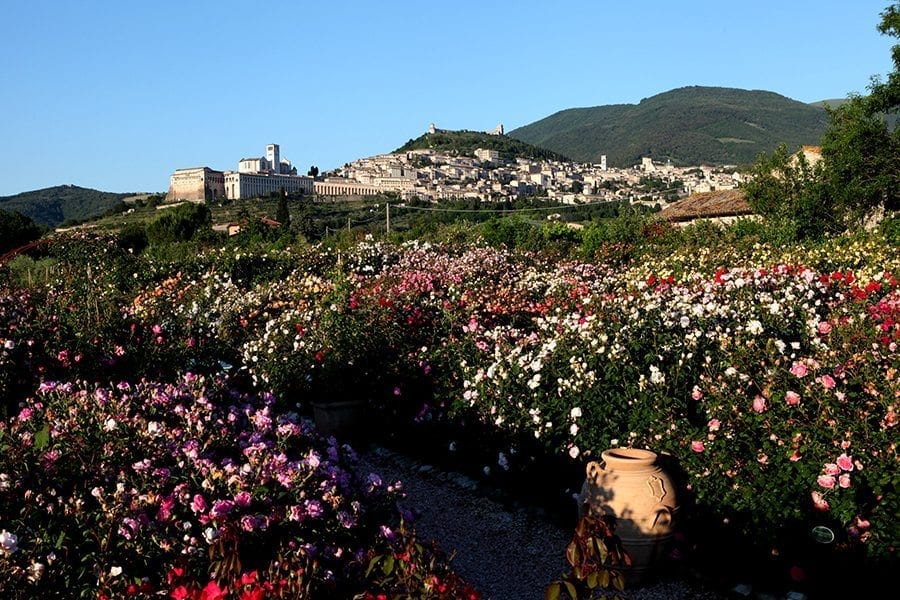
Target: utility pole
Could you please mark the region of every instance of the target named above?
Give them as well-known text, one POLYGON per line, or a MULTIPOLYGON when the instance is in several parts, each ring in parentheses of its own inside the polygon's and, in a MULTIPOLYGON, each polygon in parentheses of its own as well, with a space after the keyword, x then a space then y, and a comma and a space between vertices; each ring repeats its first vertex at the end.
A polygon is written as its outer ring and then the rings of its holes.
POLYGON ((389 234, 390 232, 390 206, 389 202, 386 202, 386 233, 389 234))

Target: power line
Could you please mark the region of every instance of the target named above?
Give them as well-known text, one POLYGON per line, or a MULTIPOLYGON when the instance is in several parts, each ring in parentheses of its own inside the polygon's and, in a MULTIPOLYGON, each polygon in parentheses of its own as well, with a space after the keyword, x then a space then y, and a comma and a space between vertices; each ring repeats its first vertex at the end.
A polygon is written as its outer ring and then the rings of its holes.
POLYGON ((560 206, 546 207, 495 209, 459 209, 441 208, 412 206, 400 204, 391 204, 392 208, 423 211, 428 212, 474 213, 510 213, 523 212, 546 211, 554 211, 564 209, 579 208, 609 204, 615 202, 623 201, 624 199, 602 201, 573 205, 568 204, 560 206))

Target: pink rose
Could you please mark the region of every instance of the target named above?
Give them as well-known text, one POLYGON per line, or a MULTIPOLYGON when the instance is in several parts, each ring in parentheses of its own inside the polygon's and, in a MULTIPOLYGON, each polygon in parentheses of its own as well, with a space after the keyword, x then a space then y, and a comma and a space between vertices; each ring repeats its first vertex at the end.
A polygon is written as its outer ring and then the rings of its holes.
POLYGON ((820 511, 828 511, 830 507, 828 503, 824 498, 824 497, 821 493, 817 491, 813 491, 811 494, 813 503, 815 508, 820 511))
POLYGON ((799 404, 800 400, 800 395, 793 391, 788 391, 785 398, 788 405, 794 406, 799 404))
POLYGON ((703 396, 703 394, 701 390, 696 386, 694 386, 691 395, 692 399, 696 400, 700 400, 703 396))
POLYGON ((819 322, 817 327, 820 334, 827 335, 832 329, 831 323, 826 322, 819 322))
POLYGON ((837 466, 846 471, 852 471, 854 468, 854 464, 851 457, 847 456, 846 453, 842 453, 837 459, 837 466))
POLYGON ((850 477, 849 473, 844 473, 839 476, 838 480, 838 484, 840 487, 845 489, 850 487, 851 483, 850 481, 850 477))
POLYGON ((710 432, 718 431, 720 428, 721 423, 718 419, 712 418, 708 423, 708 427, 710 432))
POLYGON ((701 441, 695 441, 697 440, 691 442, 691 449, 695 452, 700 453, 704 451, 705 447, 704 443, 701 441))
POLYGON ((199 494, 196 494, 193 498, 191 504, 191 508, 193 512, 198 513, 205 511, 207 506, 205 499, 199 494))
POLYGON ((824 387, 829 390, 834 388, 836 384, 835 380, 831 376, 826 374, 821 377, 821 382, 824 387))
POLYGON ((808 374, 808 370, 805 364, 801 363, 794 363, 790 370, 791 374, 799 378, 803 378, 808 374))
POLYGON ((820 475, 817 479, 817 483, 822 487, 826 489, 833 489, 835 485, 836 481, 834 476, 830 475, 820 475))
POLYGON ((761 413, 766 410, 766 402, 764 397, 760 395, 756 395, 753 401, 753 410, 756 412, 761 413))
POLYGON ((841 470, 836 463, 825 463, 824 470, 826 475, 836 476, 840 474, 841 470))

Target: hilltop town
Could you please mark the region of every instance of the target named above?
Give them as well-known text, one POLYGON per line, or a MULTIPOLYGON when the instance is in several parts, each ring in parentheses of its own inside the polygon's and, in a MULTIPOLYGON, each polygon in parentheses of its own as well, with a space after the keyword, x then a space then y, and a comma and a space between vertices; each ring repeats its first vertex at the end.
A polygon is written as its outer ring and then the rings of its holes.
MULTIPOLYGON (((237 171, 219 171, 206 167, 179 169, 171 176, 167 201, 207 201, 221 198, 238 199, 277 193, 312 195, 316 198, 327 199, 393 194, 405 200, 416 199, 435 202, 452 199, 472 199, 484 202, 497 202, 535 196, 569 204, 620 200, 661 207, 694 193, 735 189, 743 179, 734 166, 709 166, 677 167, 670 164, 657 164, 649 156, 630 168, 607 167, 604 155, 599 163, 580 163, 571 161, 504 157, 499 151, 487 148, 476 148, 471 156, 431 149, 422 149, 384 154, 359 159, 322 174, 312 170, 306 175, 299 175, 289 161, 280 158, 280 147, 269 143, 265 157, 240 159, 237 171)), ((503 136, 503 129, 501 124, 487 135, 503 136)), ((428 129, 430 136, 440 131, 433 124, 428 129)))
POLYGON ((424 149, 401 153, 384 154, 357 160, 328 174, 314 185, 315 193, 328 196, 348 191, 345 186, 366 186, 370 193, 397 193, 404 199, 415 198, 432 201, 464 198, 490 202, 511 200, 531 196, 544 196, 555 201, 570 204, 619 200, 662 206, 693 193, 735 189, 743 178, 733 167, 698 166, 689 168, 655 164, 650 158, 644 158, 640 164, 627 169, 607 167, 604 160, 598 164, 520 158, 503 160, 495 150, 477 149, 474 157, 450 155, 433 150, 424 149))

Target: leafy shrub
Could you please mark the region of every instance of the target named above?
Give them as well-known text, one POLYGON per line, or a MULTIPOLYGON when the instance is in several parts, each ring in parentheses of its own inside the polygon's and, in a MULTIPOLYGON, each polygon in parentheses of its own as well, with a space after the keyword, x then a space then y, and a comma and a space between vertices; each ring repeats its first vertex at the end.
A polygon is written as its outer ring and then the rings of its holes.
POLYGON ((146 227, 147 238, 151 245, 169 244, 178 242, 189 241, 200 231, 208 228, 211 221, 211 214, 208 208, 203 204, 187 202, 166 210, 146 227))
POLYGON ((884 219, 880 224, 880 230, 889 244, 896 247, 900 245, 900 216, 893 216, 884 219))
POLYGON ((40 238, 43 233, 43 229, 39 226, 30 218, 17 211, 11 212, 0 208, 0 255, 8 251, 40 238))

